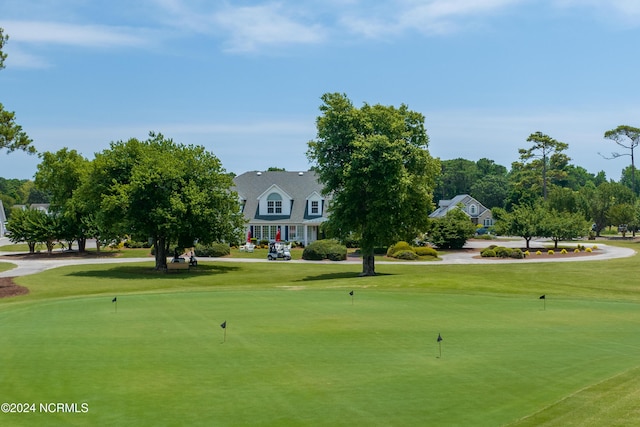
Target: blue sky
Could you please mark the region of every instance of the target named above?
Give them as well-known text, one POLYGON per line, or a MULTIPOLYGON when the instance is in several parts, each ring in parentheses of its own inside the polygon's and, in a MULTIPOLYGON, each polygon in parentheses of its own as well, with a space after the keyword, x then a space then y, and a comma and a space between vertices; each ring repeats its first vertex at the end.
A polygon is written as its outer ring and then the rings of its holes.
MULTIPOLYGON (((0 102, 12 112, 39 151, 55 151, 64 147, 74 148, 90 159, 115 141, 146 137, 151 129, 184 144, 203 145, 221 160, 225 170, 237 173, 274 166, 303 171, 310 167, 305 155, 308 141, 315 137, 315 121, 323 92, 345 92, 357 107, 363 103, 397 105, 403 103, 425 115, 431 155, 444 159, 462 157, 473 161, 486 157, 509 168, 518 158, 518 148, 529 148, 526 138, 537 130, 569 144, 568 156, 592 173, 604 170, 609 178, 618 180, 622 169, 630 164, 629 156, 607 161, 600 156, 624 150, 603 137, 604 132, 623 124, 640 127, 639 74, 640 2, 633 0, 285 0, 273 1, 131 0, 3 0, 0 4, 0 25, 8 35, 6 69, 0 72, 0 102)), ((39 160, 37 156, 0 152, 0 176, 7 178, 32 178, 39 160)))

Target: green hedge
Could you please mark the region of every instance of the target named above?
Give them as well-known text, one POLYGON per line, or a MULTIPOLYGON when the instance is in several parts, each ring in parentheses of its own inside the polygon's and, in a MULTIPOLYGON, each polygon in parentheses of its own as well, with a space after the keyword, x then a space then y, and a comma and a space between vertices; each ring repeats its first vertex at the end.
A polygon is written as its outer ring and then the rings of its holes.
POLYGON ((390 257, 395 257, 395 254, 402 251, 411 251, 415 252, 410 244, 404 241, 400 241, 395 244, 390 246, 387 251, 387 256, 390 257))
POLYGON ((427 256, 436 257, 438 256, 437 251, 433 248, 428 246, 424 246, 414 247, 408 243, 404 241, 400 241, 395 244, 390 246, 387 251, 387 256, 399 259, 411 259, 413 260, 419 257, 427 256))
POLYGON ((334 261, 339 261, 346 260, 347 256, 347 250, 346 246, 341 244, 336 240, 330 239, 318 240, 307 245, 303 252, 302 257, 305 260, 321 260, 328 259, 334 261))
POLYGON ((526 254, 522 250, 518 248, 510 248, 492 245, 484 249, 480 253, 482 257, 491 257, 508 258, 521 259, 525 258, 526 254))
POLYGON ((225 243, 214 243, 209 245, 196 245, 194 252, 196 257, 221 257, 226 256, 230 254, 230 246, 225 243))

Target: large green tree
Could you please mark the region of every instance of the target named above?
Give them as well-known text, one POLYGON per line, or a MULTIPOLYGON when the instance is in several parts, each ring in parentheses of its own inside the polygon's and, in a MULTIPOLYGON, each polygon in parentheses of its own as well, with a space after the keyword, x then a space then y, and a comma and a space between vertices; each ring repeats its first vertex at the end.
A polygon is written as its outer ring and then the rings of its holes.
POLYGON ((432 194, 435 178, 439 171, 439 162, 431 157, 427 149, 428 139, 424 125, 424 115, 410 110, 405 104, 399 107, 365 104, 360 108, 355 107, 345 94, 327 93, 322 96, 321 114, 317 119, 317 138, 308 144, 307 156, 313 164, 326 193, 333 195, 329 209, 330 215, 326 228, 333 236, 344 239, 354 235, 360 240, 360 248, 363 258, 362 276, 375 275, 374 250, 375 246, 385 246, 399 240, 412 240, 427 228, 428 214, 432 209, 432 194))
MULTIPOLYGON (((64 148, 54 153, 48 152, 40 153, 41 161, 35 176, 35 183, 36 187, 46 192, 50 197, 50 211, 60 215, 60 224, 64 226, 64 237, 70 244, 73 240, 77 240, 80 252, 84 252, 87 235, 83 220, 87 210, 81 208, 85 205, 76 192, 80 187, 88 171, 90 162, 76 151, 64 148)), ((71 243, 68 248, 71 249, 71 243)))
POLYGON ((434 195, 439 200, 443 200, 451 199, 457 195, 465 194, 469 194, 472 187, 477 181, 480 175, 476 162, 461 158, 449 160, 441 160, 441 172, 436 179, 436 186, 434 191, 434 195))
MULTIPOLYGON (((15 122, 15 113, 5 110, 3 105, 0 102, 0 149, 5 149, 9 152, 17 150, 22 150, 31 153, 35 153, 35 148, 31 145, 32 141, 22 129, 22 127, 15 122)), ((4 45, 8 39, 8 35, 4 34, 3 28, 0 28, 0 70, 4 68, 4 62, 7 56, 3 51, 4 45)))
POLYGON ((233 181, 223 168, 218 158, 200 146, 184 146, 153 132, 145 142, 134 139, 112 143, 110 148, 96 155, 83 192, 97 209, 92 213, 95 226, 103 233, 118 236, 130 235, 138 239, 152 239, 155 247, 156 270, 165 268, 169 245, 174 244, 182 248, 191 246, 197 241, 205 244, 217 241, 235 242, 242 238, 244 219, 240 211, 237 194, 231 191, 233 181))
POLYGON ((618 204, 632 204, 636 201, 634 195, 630 188, 615 182, 606 182, 596 187, 590 186, 586 186, 581 190, 581 194, 585 211, 595 225, 596 236, 599 236, 601 231, 606 227, 611 225, 613 221, 611 217, 611 209, 618 204))
POLYGON ((540 132, 536 132, 527 137, 527 141, 534 144, 528 149, 519 149, 520 158, 523 163, 530 162, 529 167, 533 170, 537 171, 541 175, 542 191, 542 197, 546 200, 548 192, 549 178, 560 179, 567 173, 562 171, 562 168, 567 165, 569 158, 562 152, 568 148, 568 144, 560 142, 549 136, 540 132))
POLYGON ((628 153, 618 153, 616 152, 612 153, 610 158, 616 158, 628 155, 631 159, 631 172, 630 172, 632 183, 632 187, 631 187, 635 194, 638 194, 638 190, 636 186, 635 161, 635 155, 634 150, 640 143, 640 128, 633 127, 625 125, 621 125, 616 128, 605 132, 604 137, 613 141, 619 146, 628 150, 628 153))

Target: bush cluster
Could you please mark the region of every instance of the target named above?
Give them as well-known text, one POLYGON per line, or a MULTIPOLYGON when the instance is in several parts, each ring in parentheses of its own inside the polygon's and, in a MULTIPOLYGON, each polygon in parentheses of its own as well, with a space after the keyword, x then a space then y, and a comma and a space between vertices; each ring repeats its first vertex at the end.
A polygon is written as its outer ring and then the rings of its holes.
POLYGON ((225 256, 230 254, 230 246, 225 243, 214 243, 209 245, 202 245, 198 244, 195 248, 194 253, 196 257, 220 257, 225 256))
POLYGON ((318 240, 307 245, 303 252, 302 257, 305 260, 321 260, 328 259, 332 261, 337 261, 346 260, 347 256, 347 248, 336 240, 330 239, 318 240))
POLYGON ((148 242, 139 242, 130 240, 126 240, 124 243, 124 247, 129 248, 150 248, 151 244, 148 242))
POLYGON ((437 252, 434 248, 426 246, 421 246, 415 247, 411 246, 408 242, 400 241, 393 245, 392 245, 387 249, 386 254, 388 257, 392 257, 398 259, 410 260, 414 260, 420 257, 426 256, 437 257, 437 252))
POLYGON ((511 248, 500 246, 495 245, 491 245, 480 252, 482 257, 489 257, 508 258, 521 259, 525 258, 528 253, 523 251, 518 248, 511 248))

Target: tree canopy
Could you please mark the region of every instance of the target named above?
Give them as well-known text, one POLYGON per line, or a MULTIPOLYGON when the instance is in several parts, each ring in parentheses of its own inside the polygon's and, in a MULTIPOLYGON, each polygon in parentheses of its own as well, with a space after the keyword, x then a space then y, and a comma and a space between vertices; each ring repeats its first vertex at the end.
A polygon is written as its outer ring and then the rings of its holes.
POLYGON ((375 246, 386 246, 398 240, 413 240, 417 235, 426 230, 429 213, 432 209, 432 193, 439 168, 438 161, 432 158, 427 150, 428 138, 424 125, 424 116, 407 108, 404 104, 399 107, 365 104, 360 108, 355 108, 345 94, 328 93, 322 96, 321 114, 317 119, 317 139, 308 143, 307 157, 312 162, 326 193, 332 195, 332 201, 329 207, 330 217, 325 227, 331 235, 344 239, 353 235, 358 236, 363 257, 363 275, 375 275, 374 250, 375 246))
POLYGON ((527 138, 527 142, 531 142, 534 144, 528 149, 519 149, 521 162, 526 162, 531 161, 528 165, 530 170, 535 171, 541 176, 542 192, 543 199, 547 200, 548 188, 548 182, 551 174, 556 179, 563 178, 565 173, 562 168, 567 165, 569 158, 562 152, 568 148, 568 144, 558 141, 539 131, 532 134, 527 138))
MULTIPOLYGON (((31 145, 32 141, 22 129, 22 127, 15 122, 15 113, 5 110, 1 102, 0 105, 0 149, 5 149, 9 152, 17 150, 22 150, 28 153, 36 153, 35 148, 31 145)), ((7 57, 3 50, 5 44, 9 37, 4 32, 3 28, 0 28, 0 71, 4 68, 4 62, 7 57)))
POLYGON ((155 247, 156 269, 166 268, 166 259, 170 244, 174 244, 181 248, 190 247, 197 241, 205 244, 217 241, 236 241, 241 239, 244 221, 239 208, 237 194, 231 191, 232 179, 223 169, 219 160, 202 147, 177 144, 161 135, 152 132, 146 142, 135 139, 111 143, 110 148, 96 155, 83 191, 91 205, 96 207, 91 214, 96 227, 118 236, 131 235, 144 240, 151 238, 155 247))
POLYGON ((626 125, 621 125, 616 128, 605 132, 604 137, 615 142, 618 145, 628 150, 628 153, 621 153, 613 152, 610 158, 615 158, 627 155, 631 157, 631 169, 630 173, 631 177, 631 187, 635 194, 638 194, 638 190, 636 186, 635 159, 634 149, 640 144, 640 128, 633 127, 626 125))

